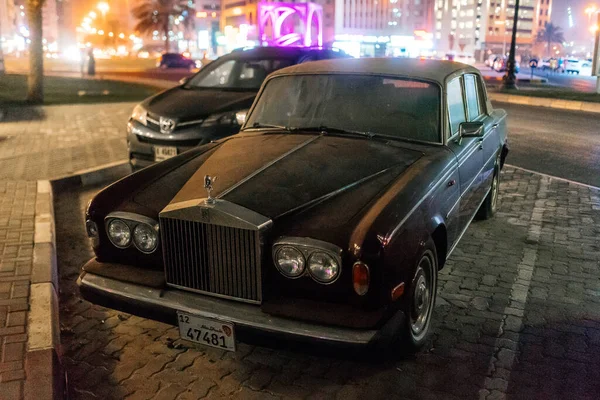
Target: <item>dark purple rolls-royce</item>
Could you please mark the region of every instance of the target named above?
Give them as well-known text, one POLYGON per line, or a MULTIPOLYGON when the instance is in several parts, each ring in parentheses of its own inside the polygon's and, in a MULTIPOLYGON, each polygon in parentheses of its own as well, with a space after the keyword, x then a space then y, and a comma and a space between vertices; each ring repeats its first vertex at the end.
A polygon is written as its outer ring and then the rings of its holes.
POLYGON ((183 339, 233 351, 237 342, 253 332, 335 343, 362 345, 399 343, 410 350, 421 347, 429 336, 437 288, 437 275, 474 217, 489 218, 496 212, 500 172, 508 151, 505 112, 492 107, 479 71, 467 65, 443 61, 403 59, 346 59, 301 64, 274 72, 264 83, 239 134, 191 150, 122 179, 95 195, 86 212, 86 226, 96 256, 84 266, 78 281, 83 296, 93 302, 150 318, 178 325, 183 339))

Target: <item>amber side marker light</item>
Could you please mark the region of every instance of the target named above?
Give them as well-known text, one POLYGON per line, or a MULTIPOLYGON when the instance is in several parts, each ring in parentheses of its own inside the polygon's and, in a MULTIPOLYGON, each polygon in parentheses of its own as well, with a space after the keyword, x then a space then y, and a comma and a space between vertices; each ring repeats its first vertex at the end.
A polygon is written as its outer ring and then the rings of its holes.
POLYGON ((369 268, 364 262, 358 261, 354 263, 352 271, 353 286, 354 290, 357 294, 361 296, 365 295, 368 291, 370 282, 370 275, 369 268))
POLYGON ((405 286, 404 282, 401 283, 392 289, 391 296, 392 301, 396 301, 398 299, 403 295, 405 286))

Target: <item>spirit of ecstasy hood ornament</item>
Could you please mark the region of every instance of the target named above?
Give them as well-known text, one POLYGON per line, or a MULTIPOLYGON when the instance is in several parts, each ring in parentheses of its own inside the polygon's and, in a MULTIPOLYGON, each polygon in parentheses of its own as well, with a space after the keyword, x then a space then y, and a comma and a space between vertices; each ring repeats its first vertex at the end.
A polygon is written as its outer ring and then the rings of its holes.
POLYGON ((211 196, 211 193, 213 189, 213 183, 216 181, 217 177, 210 177, 209 175, 205 175, 204 180, 204 188, 207 190, 208 196, 206 200, 206 204, 213 204, 215 203, 215 199, 211 196))

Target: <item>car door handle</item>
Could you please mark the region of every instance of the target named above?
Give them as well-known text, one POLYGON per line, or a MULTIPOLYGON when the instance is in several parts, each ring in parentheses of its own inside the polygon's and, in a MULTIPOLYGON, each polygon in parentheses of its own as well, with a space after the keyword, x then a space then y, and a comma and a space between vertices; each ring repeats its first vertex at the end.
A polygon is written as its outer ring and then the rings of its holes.
POLYGON ((479 144, 479 150, 483 150, 483 143, 484 139, 485 138, 481 137, 477 139, 477 143, 479 144))
POLYGON ((492 129, 496 129, 499 125, 498 123, 495 123, 492 125, 492 129))

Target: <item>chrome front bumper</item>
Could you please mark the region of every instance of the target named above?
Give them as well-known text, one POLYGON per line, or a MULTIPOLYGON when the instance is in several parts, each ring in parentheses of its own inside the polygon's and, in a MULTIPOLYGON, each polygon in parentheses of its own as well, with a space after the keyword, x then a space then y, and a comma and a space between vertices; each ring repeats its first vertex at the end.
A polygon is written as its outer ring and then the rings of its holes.
POLYGON ((393 317, 379 330, 362 330, 322 325, 274 316, 262 312, 259 306, 211 297, 174 289, 161 290, 124 282, 83 271, 77 282, 83 297, 91 302, 137 315, 176 325, 176 312, 181 311, 200 316, 231 322, 235 324, 238 338, 244 339, 244 333, 248 332, 272 334, 297 339, 349 345, 367 345, 389 340, 395 335, 403 322, 404 315, 399 312, 393 317))

